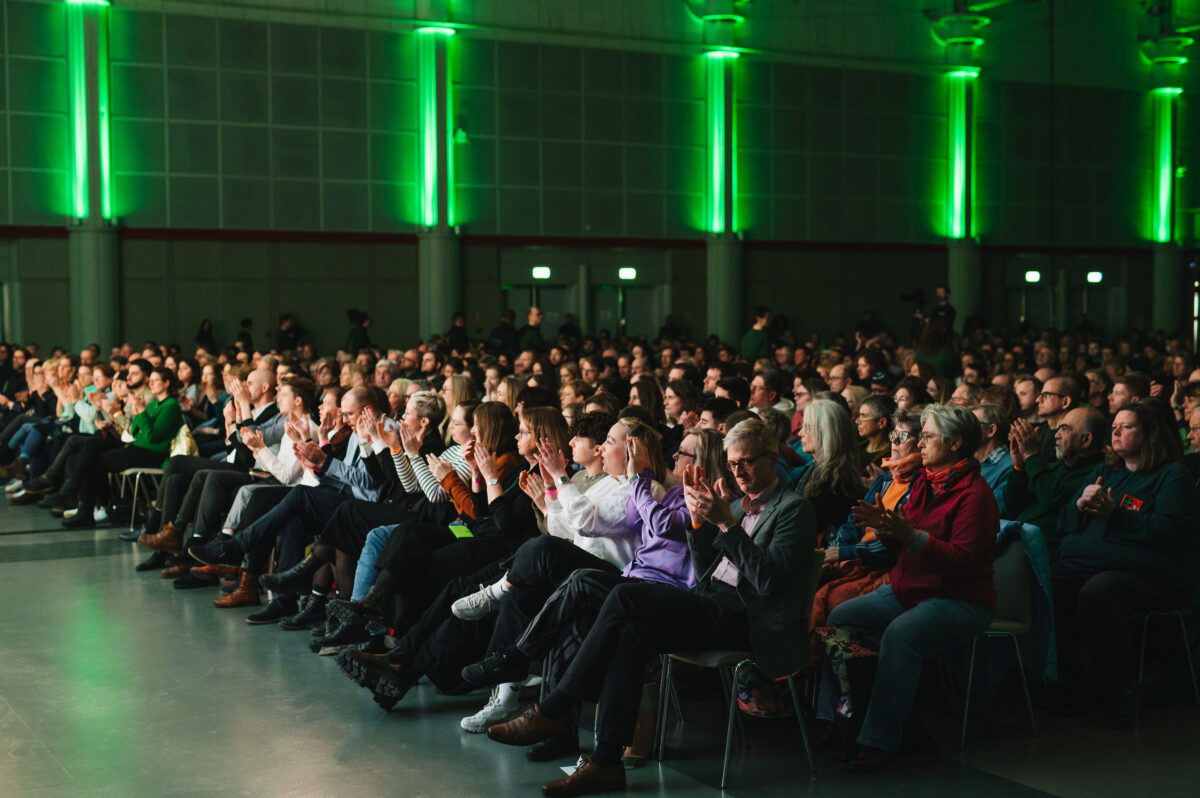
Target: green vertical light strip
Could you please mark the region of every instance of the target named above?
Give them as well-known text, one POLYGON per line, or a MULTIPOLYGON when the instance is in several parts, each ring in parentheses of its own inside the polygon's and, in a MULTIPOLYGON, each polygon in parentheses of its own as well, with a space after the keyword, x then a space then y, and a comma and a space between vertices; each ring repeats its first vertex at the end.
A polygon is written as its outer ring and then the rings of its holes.
POLYGON ((67 58, 70 123, 70 136, 72 155, 70 165, 70 201, 71 212, 75 218, 84 219, 89 215, 88 184, 87 98, 86 83, 86 53, 83 3, 71 2, 66 5, 67 36, 68 40, 67 58))
POLYGON ((708 122, 707 128, 709 176, 708 181, 708 232, 721 235, 727 231, 728 192, 726 164, 729 153, 731 131, 728 127, 727 63, 739 58, 736 52, 719 50, 705 53, 707 85, 706 109, 708 122))
POLYGON ((979 70, 963 68, 948 73, 948 105, 949 173, 948 232, 950 238, 961 239, 971 235, 973 192, 971 169, 971 141, 970 118, 971 93, 979 70))
POLYGON ((99 133, 99 146, 101 193, 101 207, 103 219, 110 220, 114 218, 113 186, 110 155, 110 115, 108 7, 105 5, 97 11, 97 43, 98 61, 97 65, 98 87, 97 98, 99 133))
POLYGON ((1167 243, 1173 240, 1174 137, 1174 111, 1176 98, 1183 90, 1175 87, 1165 87, 1154 90, 1155 182, 1154 223, 1154 240, 1159 243, 1167 243))
POLYGON ((453 224, 452 158, 450 148, 446 145, 451 127, 449 93, 450 84, 448 68, 444 77, 445 93, 445 116, 439 114, 438 47, 440 42, 446 42, 455 32, 453 28, 431 26, 417 29, 419 142, 421 149, 419 163, 419 209, 421 225, 432 228, 439 224, 439 185, 438 176, 440 155, 444 153, 446 160, 447 189, 446 224, 453 224), (445 122, 444 130, 439 131, 439 122, 445 122))
POLYGON ((445 128, 439 140, 444 143, 446 167, 446 203, 447 215, 446 224, 451 227, 458 223, 455 208, 454 139, 455 128, 452 95, 452 80, 450 52, 452 29, 449 35, 443 35, 444 47, 444 78, 445 128))
POLYGON ((418 184, 420 221, 423 226, 434 227, 438 222, 437 167, 438 154, 437 125, 437 95, 436 50, 437 37, 426 28, 417 31, 419 124, 420 128, 420 174, 418 184))

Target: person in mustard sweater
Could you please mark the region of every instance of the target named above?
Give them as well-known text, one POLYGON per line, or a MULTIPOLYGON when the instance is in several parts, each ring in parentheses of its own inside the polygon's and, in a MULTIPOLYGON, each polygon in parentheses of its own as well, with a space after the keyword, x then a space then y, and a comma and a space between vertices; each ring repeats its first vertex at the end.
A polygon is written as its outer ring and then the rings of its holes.
POLYGON ((184 423, 182 412, 177 399, 172 395, 174 390, 174 375, 167 369, 158 366, 150 372, 146 382, 151 395, 148 400, 139 395, 133 396, 132 405, 136 413, 130 425, 129 431, 133 438, 131 443, 99 453, 94 462, 81 464, 81 473, 85 474, 79 493, 77 515, 63 522, 66 528, 89 528, 94 526, 94 506, 108 503, 109 474, 136 467, 156 468, 161 466, 166 459, 175 436, 184 423))

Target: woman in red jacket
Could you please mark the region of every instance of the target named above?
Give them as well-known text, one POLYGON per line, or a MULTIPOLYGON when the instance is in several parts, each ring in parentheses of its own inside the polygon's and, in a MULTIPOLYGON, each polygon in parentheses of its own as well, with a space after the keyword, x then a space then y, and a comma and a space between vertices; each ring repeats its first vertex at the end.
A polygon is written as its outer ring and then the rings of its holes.
MULTIPOLYGON (((913 482, 906 504, 899 513, 885 510, 881 504, 859 503, 855 511, 856 523, 874 528, 879 536, 899 542, 903 547, 887 585, 837 606, 828 617, 830 625, 882 631, 876 675, 851 769, 870 772, 885 767, 898 747, 913 704, 923 660, 971 641, 988 627, 994 615, 996 599, 992 576, 992 563, 999 520, 997 504, 973 456, 982 436, 979 422, 967 408, 932 404, 922 414, 921 450, 923 467, 913 482)), ((827 657, 817 715, 819 720, 833 721, 838 707, 838 685, 827 657)))

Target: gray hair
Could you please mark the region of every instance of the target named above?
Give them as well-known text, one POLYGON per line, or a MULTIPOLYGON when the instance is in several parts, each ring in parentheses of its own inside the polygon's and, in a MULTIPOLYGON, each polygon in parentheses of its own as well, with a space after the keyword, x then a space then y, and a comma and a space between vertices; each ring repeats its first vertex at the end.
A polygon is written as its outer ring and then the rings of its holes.
POLYGON ((724 447, 726 451, 734 445, 761 455, 766 452, 778 453, 779 440, 774 431, 761 420, 755 418, 745 420, 737 424, 725 434, 724 447))
POLYGON ((971 410, 965 407, 943 404, 933 404, 926 407, 921 414, 922 425, 931 421, 944 441, 949 441, 955 438, 961 439, 962 446, 959 456, 971 456, 980 445, 982 434, 980 422, 971 410))
POLYGON ((1007 448, 1008 435, 1010 424, 1007 412, 1000 405, 992 403, 984 403, 972 408, 983 426, 995 425, 997 429, 996 438, 1002 448, 1007 448))
POLYGON ((919 435, 922 426, 921 415, 920 411, 910 410, 898 410, 893 413, 891 417, 893 428, 904 426, 915 432, 919 435))
POLYGON ((419 391, 409 396, 409 401, 414 404, 414 409, 419 418, 428 418, 431 427, 437 427, 446 416, 446 403, 442 397, 431 391, 419 391))

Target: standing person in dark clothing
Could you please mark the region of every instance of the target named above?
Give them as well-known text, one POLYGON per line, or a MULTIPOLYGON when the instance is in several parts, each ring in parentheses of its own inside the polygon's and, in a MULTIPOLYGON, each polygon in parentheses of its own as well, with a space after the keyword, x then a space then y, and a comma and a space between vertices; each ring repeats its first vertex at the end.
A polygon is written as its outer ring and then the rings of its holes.
POLYGON ((532 350, 539 353, 545 351, 546 347, 545 341, 540 332, 540 326, 544 316, 537 306, 530 306, 527 315, 527 324, 518 331, 518 346, 520 350, 532 350))
POLYGON ((453 316, 452 325, 446 334, 447 342, 451 351, 459 356, 465 355, 470 349, 470 342, 466 326, 466 314, 458 310, 453 316))
POLYGON ((292 314, 286 313, 281 315, 274 337, 274 347, 277 352, 289 352, 297 350, 298 342, 303 338, 305 333, 303 329, 295 324, 292 314))
POLYGON ((217 350, 216 344, 213 335, 213 327, 211 319, 205 318, 201 322, 198 330, 194 337, 194 342, 198 348, 203 348, 210 354, 215 354, 217 350))
POLYGON ((346 352, 353 357, 357 355, 359 351, 370 346, 370 342, 367 329, 371 323, 369 315, 360 310, 352 308, 347 311, 347 315, 350 325, 348 336, 345 348, 346 352))
POLYGON ((252 319, 248 317, 241 319, 240 328, 235 340, 235 346, 242 351, 249 353, 253 352, 253 344, 251 332, 252 328, 252 319))
POLYGON ((487 347, 488 352, 493 355, 508 354, 510 357, 516 353, 518 345, 518 333, 514 326, 515 318, 515 311, 506 308, 501 315, 501 322, 488 334, 487 347))

